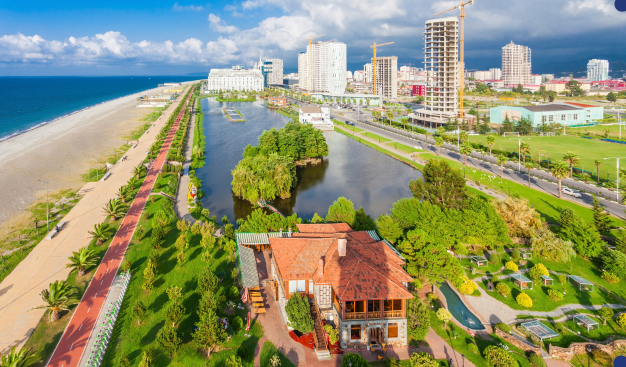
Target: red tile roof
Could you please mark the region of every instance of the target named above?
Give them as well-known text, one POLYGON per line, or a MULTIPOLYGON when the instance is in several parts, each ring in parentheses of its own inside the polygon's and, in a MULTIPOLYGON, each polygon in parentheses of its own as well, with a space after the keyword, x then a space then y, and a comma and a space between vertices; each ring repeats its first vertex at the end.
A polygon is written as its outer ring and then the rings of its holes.
POLYGON ((269 238, 275 262, 284 280, 311 279, 317 284, 330 284, 339 300, 385 299, 400 298, 408 299, 413 297, 401 283, 414 280, 403 269, 404 261, 382 241, 374 241, 366 231, 354 232, 345 222, 336 224, 297 224, 300 233, 293 233, 291 238, 269 238), (347 239, 346 256, 338 256, 338 241, 341 237, 347 239), (323 259, 323 276, 318 273, 319 258, 323 259))
POLYGON ((585 108, 594 107, 599 107, 594 105, 585 104, 570 102, 564 102, 567 104, 579 107, 585 108))

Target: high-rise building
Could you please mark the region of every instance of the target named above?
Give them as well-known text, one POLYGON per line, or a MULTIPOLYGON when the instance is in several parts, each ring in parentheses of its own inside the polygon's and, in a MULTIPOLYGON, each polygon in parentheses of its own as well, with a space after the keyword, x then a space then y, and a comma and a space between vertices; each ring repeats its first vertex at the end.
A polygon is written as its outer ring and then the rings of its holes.
POLYGON ((211 69, 208 77, 207 86, 207 90, 215 92, 224 91, 261 91, 264 89, 263 84, 263 76, 260 70, 256 69, 244 69, 242 65, 236 65, 231 69, 211 69))
MULTIPOLYGON (((390 56, 388 57, 377 57, 376 62, 376 94, 384 97, 385 98, 393 99, 397 98, 397 76, 398 72, 397 65, 397 56, 390 56)), ((373 64, 373 57, 372 62, 373 64)))
POLYGON ((365 80, 363 81, 366 83, 372 83, 372 64, 370 63, 368 63, 364 65, 365 80))
POLYGON ((307 46, 307 52, 298 56, 298 63, 300 79, 299 87, 304 90, 310 93, 317 92, 336 94, 344 94, 347 83, 346 79, 347 63, 347 51, 345 43, 330 41, 332 42, 323 42, 319 41, 307 46))
POLYGON ((587 79, 590 81, 600 81, 609 80, 609 64, 608 60, 593 59, 588 62, 587 67, 587 79))
POLYGON ((418 119, 431 124, 443 123, 458 116, 459 111, 458 104, 458 94, 460 82, 459 71, 459 26, 457 17, 448 17, 429 20, 426 20, 424 34, 425 40, 424 59, 424 69, 426 74, 425 95, 425 107, 416 112, 418 119))
POLYGON ((494 80, 501 80, 502 76, 502 70, 499 68, 490 68, 489 70, 491 73, 491 79, 494 80))
POLYGON ((515 44, 512 42, 502 48, 502 78, 505 85, 531 84, 531 50, 529 47, 515 44))
POLYGON ((271 85, 276 85, 283 84, 283 59, 267 59, 263 62, 260 57, 258 64, 257 62, 254 68, 261 71, 264 78, 264 87, 271 85))

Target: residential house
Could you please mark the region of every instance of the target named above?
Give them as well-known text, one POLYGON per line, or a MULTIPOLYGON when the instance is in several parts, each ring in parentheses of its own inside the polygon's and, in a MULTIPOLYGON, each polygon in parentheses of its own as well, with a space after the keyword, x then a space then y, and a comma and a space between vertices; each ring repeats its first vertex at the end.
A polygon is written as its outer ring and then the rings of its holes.
POLYGON ((289 104, 286 97, 284 96, 271 96, 268 98, 268 102, 271 104, 282 107, 287 107, 289 104))
POLYGON ((299 110, 299 123, 307 123, 311 124, 315 127, 325 130, 333 130, 334 126, 330 116, 330 107, 312 107, 302 106, 299 110))

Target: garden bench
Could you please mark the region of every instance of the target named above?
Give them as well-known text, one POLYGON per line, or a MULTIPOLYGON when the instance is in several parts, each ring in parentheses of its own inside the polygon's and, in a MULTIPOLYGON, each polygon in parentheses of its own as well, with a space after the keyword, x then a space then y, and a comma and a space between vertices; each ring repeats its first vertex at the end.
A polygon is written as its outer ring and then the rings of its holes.
POLYGON ((47 240, 51 240, 66 224, 68 222, 64 221, 62 221, 58 223, 53 230, 49 232, 49 233, 46 237, 47 240), (58 227, 58 231, 57 229, 58 227))

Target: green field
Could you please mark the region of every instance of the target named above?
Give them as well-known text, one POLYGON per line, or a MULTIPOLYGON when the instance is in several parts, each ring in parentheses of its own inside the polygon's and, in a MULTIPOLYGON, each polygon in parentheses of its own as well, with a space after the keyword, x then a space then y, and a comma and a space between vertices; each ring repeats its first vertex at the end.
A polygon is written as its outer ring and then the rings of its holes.
MULTIPOLYGON (((595 126, 575 128, 570 129, 571 132, 583 134, 588 133, 592 135, 601 136, 603 137, 607 128, 609 131, 609 138, 619 138, 619 125, 599 125, 595 126)), ((626 124, 622 124, 622 131, 621 135, 622 139, 626 138, 626 124)))
MULTIPOLYGON (((606 157, 622 157, 626 156, 626 145, 622 145, 567 135, 569 136, 556 136, 548 137, 532 136, 521 141, 530 145, 532 158, 536 162, 539 158, 539 154, 543 154, 540 159, 545 160, 548 154, 552 161, 562 160, 563 155, 568 152, 572 152, 578 155, 580 162, 576 167, 592 172, 593 179, 595 180, 596 167, 593 161, 598 160, 602 162, 600 169, 600 177, 604 180, 608 179, 615 180, 616 176, 616 169, 615 160, 602 160, 606 157)), ((518 152, 518 140, 511 137, 496 136, 496 142, 493 148, 514 153, 518 152)), ((479 136, 469 136, 470 143, 479 143, 485 145, 486 141, 486 136, 483 135, 479 136)))

